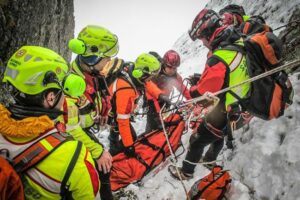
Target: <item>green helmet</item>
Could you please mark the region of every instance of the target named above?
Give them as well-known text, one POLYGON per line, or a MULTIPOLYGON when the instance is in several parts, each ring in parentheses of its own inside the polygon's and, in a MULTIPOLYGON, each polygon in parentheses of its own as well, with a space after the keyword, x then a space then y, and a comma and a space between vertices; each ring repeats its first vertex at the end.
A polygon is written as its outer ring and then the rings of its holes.
POLYGON ((60 84, 68 71, 68 66, 65 60, 59 55, 55 52, 49 49, 37 46, 23 46, 12 55, 8 62, 3 79, 3 82, 8 82, 21 92, 26 94, 33 95, 39 94, 48 89, 53 88, 62 89, 60 84))
POLYGON ((161 68, 161 64, 160 63, 156 57, 152 55, 147 53, 142 53, 144 54, 139 55, 136 60, 135 62, 134 69, 132 72, 132 76, 137 79, 140 79, 151 76, 154 76, 158 74, 161 68))
POLYGON ((116 35, 115 35, 107 29, 99 26, 89 25, 82 29, 79 34, 77 39, 71 39, 69 42, 69 47, 71 51, 84 57, 94 56, 101 57, 111 57, 115 56, 118 52, 119 48, 118 43, 118 39, 116 35))
POLYGON ((63 81, 62 86, 63 84, 63 87, 64 93, 72 97, 78 97, 82 96, 85 91, 86 87, 86 83, 84 79, 80 76, 72 73, 68 75, 67 75, 63 81))

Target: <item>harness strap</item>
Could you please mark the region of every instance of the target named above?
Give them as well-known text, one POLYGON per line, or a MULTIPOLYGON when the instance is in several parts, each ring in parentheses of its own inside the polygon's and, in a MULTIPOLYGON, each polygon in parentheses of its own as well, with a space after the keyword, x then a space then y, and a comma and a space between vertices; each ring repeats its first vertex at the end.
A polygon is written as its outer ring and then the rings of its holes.
POLYGON ((82 142, 78 141, 75 152, 70 162, 66 171, 63 179, 61 183, 61 190, 60 194, 63 200, 69 199, 73 199, 71 198, 71 194, 68 190, 69 186, 67 185, 67 181, 68 181, 73 170, 80 154, 82 147, 82 142))
POLYGON ((208 124, 206 120, 205 119, 204 124, 205 128, 209 131, 214 135, 219 138, 223 138, 224 137, 224 133, 220 130, 216 128, 209 123, 208 124))
POLYGON ((136 154, 135 157, 139 162, 145 166, 146 170, 144 171, 148 171, 151 170, 150 166, 144 161, 140 155, 136 154))
POLYGON ((67 134, 62 133, 58 132, 55 132, 39 140, 16 156, 13 160, 12 164, 16 171, 19 173, 23 172, 39 163, 41 160, 45 158, 52 152, 62 144, 67 141, 72 140, 72 138, 67 134))
POLYGON ((160 150, 160 147, 157 146, 149 142, 150 141, 146 138, 142 138, 144 139, 140 140, 141 143, 150 147, 151 148, 153 149, 151 150, 160 150))
MULTIPOLYGON (((117 88, 117 84, 118 80, 117 78, 113 83, 112 88, 112 112, 114 116, 114 120, 117 116, 116 109, 116 96, 117 92, 121 91, 122 90, 130 89, 134 89, 135 93, 137 93, 136 89, 134 88, 136 87, 128 87, 130 86, 125 87, 117 88)), ((126 115, 126 119, 131 117, 129 113, 129 117, 127 116, 126 115)), ((123 118, 125 117, 121 115, 118 117, 123 118)), ((126 81, 131 85, 131 83, 129 83, 126 79, 122 79, 126 81)))
POLYGON ((247 108, 247 106, 245 104, 243 99, 231 90, 229 90, 228 93, 230 93, 233 97, 237 99, 239 104, 240 104, 243 110, 246 110, 247 108))

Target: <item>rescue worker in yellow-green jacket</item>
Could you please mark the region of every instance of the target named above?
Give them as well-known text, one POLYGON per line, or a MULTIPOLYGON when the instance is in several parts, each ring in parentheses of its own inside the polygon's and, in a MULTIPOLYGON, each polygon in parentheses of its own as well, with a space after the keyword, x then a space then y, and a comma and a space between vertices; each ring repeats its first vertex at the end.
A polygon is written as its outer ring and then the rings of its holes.
POLYGON ((99 180, 94 161, 86 147, 80 142, 73 139, 69 134, 65 133, 59 123, 54 123, 55 119, 63 113, 59 110, 62 106, 65 91, 64 82, 73 77, 67 74, 68 70, 68 65, 62 57, 53 51, 42 47, 34 46, 24 46, 15 52, 8 62, 3 79, 5 83, 7 90, 11 92, 15 103, 10 103, 8 106, 0 105, 0 149, 6 149, 9 153, 7 158, 11 160, 15 170, 23 176, 24 191, 26 199, 93 199, 97 196, 99 189, 99 180))

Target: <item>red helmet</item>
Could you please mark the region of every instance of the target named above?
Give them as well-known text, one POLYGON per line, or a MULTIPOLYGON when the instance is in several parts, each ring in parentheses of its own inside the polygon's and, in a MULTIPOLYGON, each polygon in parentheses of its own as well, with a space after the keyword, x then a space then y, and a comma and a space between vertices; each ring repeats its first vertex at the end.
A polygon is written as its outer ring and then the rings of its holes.
POLYGON ((192 27, 189 31, 189 35, 192 40, 195 41, 196 39, 205 38, 206 38, 208 41, 217 28, 221 26, 221 20, 217 13, 214 11, 210 9, 203 9, 196 17, 193 22, 192 27))
POLYGON ((227 25, 231 25, 238 26, 242 23, 243 23, 243 16, 246 15, 243 7, 235 4, 230 4, 228 5, 219 11, 219 13, 222 17, 223 24, 227 25))
POLYGON ((222 15, 225 13, 229 13, 236 14, 242 16, 246 15, 245 12, 244 8, 241 6, 234 4, 229 4, 219 11, 219 14, 222 15))
POLYGON ((166 52, 163 57, 163 64, 170 67, 178 67, 180 64, 180 58, 179 54, 175 51, 174 50, 170 50, 166 52))

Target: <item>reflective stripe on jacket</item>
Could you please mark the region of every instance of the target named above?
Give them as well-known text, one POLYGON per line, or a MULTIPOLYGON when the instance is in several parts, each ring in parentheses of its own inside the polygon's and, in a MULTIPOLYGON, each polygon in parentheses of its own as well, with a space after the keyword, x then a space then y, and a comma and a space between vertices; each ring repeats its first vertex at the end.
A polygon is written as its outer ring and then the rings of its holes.
POLYGON ((67 132, 71 134, 74 138, 75 140, 80 141, 82 142, 91 153, 91 154, 94 159, 98 159, 102 154, 103 152, 103 148, 102 144, 101 144, 89 137, 87 133, 84 131, 80 125, 80 121, 78 107, 76 104, 78 100, 65 96, 64 102, 63 105, 63 110, 66 114, 64 116, 60 116, 58 120, 66 124, 66 128, 67 132))
MULTIPOLYGON (((71 160, 78 145, 78 141, 66 141, 55 149, 46 157, 37 164, 23 174, 24 176, 23 182, 26 199, 61 199, 60 194, 60 185, 71 160)), ((16 156, 39 140, 41 145, 51 152, 52 146, 50 142, 41 138, 58 131, 52 126, 51 130, 44 132, 39 132, 38 136, 30 137, 23 137, 23 134, 18 135, 14 134, 23 131, 30 131, 27 127, 38 127, 41 125, 35 117, 25 118, 25 120, 15 120, 10 118, 10 114, 4 106, 0 106, 0 128, 1 132, 0 137, 0 149, 7 148, 10 153, 9 157, 12 161, 16 156), (4 115, 3 113, 9 113, 8 115, 4 115)), ((95 168, 94 162, 90 154, 84 146, 82 146, 74 168, 67 182, 67 184, 72 195, 73 199, 94 199, 99 189, 99 180, 97 172, 95 168)))
MULTIPOLYGON (((238 84, 248 79, 250 79, 249 78, 245 56, 241 53, 236 51, 228 50, 224 50, 220 49, 222 50, 217 50, 212 54, 219 57, 224 61, 225 61, 228 66, 230 71, 229 76, 229 80, 228 87, 230 87, 238 84)), ((236 88, 233 88, 231 91, 238 95, 241 98, 245 98, 247 95, 250 89, 250 83, 248 83, 236 88)), ((230 105, 238 101, 235 97, 231 94, 227 92, 226 94, 226 98, 225 105, 227 109, 229 105, 230 105)))
POLYGON ((130 127, 130 117, 136 107, 136 99, 138 99, 139 95, 137 91, 133 87, 130 83, 125 80, 121 78, 117 78, 109 87, 109 91, 111 96, 113 96, 113 97, 112 101, 116 102, 112 105, 116 107, 112 109, 117 113, 114 113, 116 118, 120 135, 124 146, 127 147, 133 144, 134 142, 130 127))
MULTIPOLYGON (((198 95, 202 95, 206 92, 211 92, 213 93, 218 91, 225 87, 232 86, 237 84, 249 78, 247 70, 246 60, 244 56, 240 53, 236 51, 230 50, 219 49, 214 51, 212 56, 216 56, 218 61, 211 66, 207 62, 204 71, 200 79, 197 84, 190 89, 190 93, 192 94, 196 92, 198 95), (227 77, 227 69, 229 72, 229 77, 227 77), (228 81, 228 83, 224 81, 228 81)), ((244 84, 241 88, 237 88, 232 90, 234 92, 242 98, 246 97, 250 89, 250 84, 244 84)), ((225 105, 226 107, 231 104, 238 101, 233 97, 230 93, 226 93, 225 105)))

